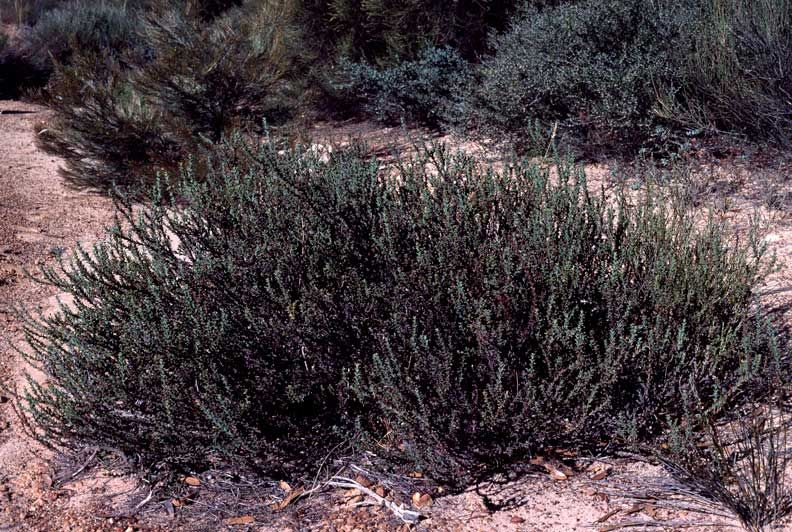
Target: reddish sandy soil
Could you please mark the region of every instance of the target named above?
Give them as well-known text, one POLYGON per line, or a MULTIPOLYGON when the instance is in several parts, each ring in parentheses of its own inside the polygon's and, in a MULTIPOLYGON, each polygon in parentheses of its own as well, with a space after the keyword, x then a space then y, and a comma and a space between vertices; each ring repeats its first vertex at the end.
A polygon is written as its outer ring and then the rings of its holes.
MULTIPOLYGON (((208 477, 184 499, 174 499, 157 492, 134 516, 128 510, 147 498, 149 490, 134 478, 96 460, 71 480, 80 467, 66 467, 64 461, 26 435, 7 395, 0 395, 0 530, 92 530, 123 531, 146 530, 362 530, 402 530, 401 524, 384 508, 357 509, 344 502, 344 492, 326 492, 319 497, 295 504, 286 512, 272 512, 268 507, 286 494, 275 490, 275 499, 254 495, 222 510, 198 510, 200 504, 186 504, 214 482, 208 477), (251 515, 236 526, 226 519, 251 515)), ((0 381, 8 386, 20 385, 28 366, 11 347, 13 343, 22 346, 19 321, 12 310, 17 304, 42 313, 53 309, 56 292, 25 277, 22 271, 50 261, 79 242, 89 243, 101 237, 103 230, 112 220, 112 205, 106 197, 68 187, 58 173, 60 161, 36 148, 34 125, 47 119, 47 112, 39 107, 18 102, 0 101, 0 381)), ((668 523, 653 530, 679 530, 680 520, 711 520, 640 506, 606 494, 607 487, 619 479, 639 484, 662 473, 658 467, 622 460, 595 462, 578 457, 570 463, 566 480, 553 479, 542 467, 535 466, 529 475, 512 479, 494 479, 453 497, 433 492, 434 502, 421 510, 426 516, 418 530, 528 531, 561 532, 580 530, 608 530, 610 525, 654 519, 668 523), (608 472, 602 479, 595 474, 605 466, 608 472)), ((748 215, 757 212, 769 222, 767 240, 778 253, 782 268, 768 288, 769 297, 786 299, 790 285, 786 271, 792 246, 787 211, 792 205, 764 208, 757 187, 766 190, 768 182, 745 177, 731 193, 718 214, 744 228, 748 215)), ((318 127, 310 133, 319 140, 331 135, 340 138, 363 134, 375 143, 394 138, 398 131, 351 124, 318 127)), ((773 188, 783 199, 790 189, 785 167, 775 166, 760 179, 773 179, 773 188)), ((744 171, 737 167, 717 168, 713 175, 733 176, 744 171)), ((600 177, 607 172, 598 166, 591 173, 600 177)), ((409 493, 391 496, 409 502, 409 493)), ((718 527, 695 527, 699 530, 726 530, 718 527)))

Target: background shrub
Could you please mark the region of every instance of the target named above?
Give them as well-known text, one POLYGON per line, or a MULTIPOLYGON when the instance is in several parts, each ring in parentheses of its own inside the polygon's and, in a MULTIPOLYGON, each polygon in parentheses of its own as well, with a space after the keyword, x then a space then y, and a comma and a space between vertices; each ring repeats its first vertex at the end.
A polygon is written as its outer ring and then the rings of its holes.
POLYGON ((399 458, 457 486, 524 453, 547 445, 582 446, 646 438, 692 411, 714 415, 753 392, 781 363, 778 339, 757 313, 752 292, 766 272, 761 245, 735 244, 712 222, 701 227, 661 196, 601 198, 588 193, 583 176, 564 166, 552 181, 549 171, 520 163, 498 173, 436 148, 390 172, 353 150, 335 154, 327 165, 297 151, 278 152, 272 144, 256 147, 236 139, 212 154, 208 180, 200 183, 189 169, 173 193, 182 207, 169 207, 172 199, 155 194, 154 204, 135 213, 129 204, 122 207, 123 220, 102 244, 45 273, 48 282, 74 297, 74 306, 27 325, 33 360, 48 375, 44 385, 31 381, 23 405, 45 440, 54 445, 90 445, 119 449, 149 465, 161 461, 206 466, 219 451, 229 460, 257 462, 265 470, 291 473, 313 467, 339 440, 355 440, 356 426, 399 458))
POLYGON ((281 9, 279 2, 264 1, 246 4, 245 9, 233 10, 209 22, 170 9, 147 16, 140 30, 145 47, 152 52, 145 56, 124 54, 122 58, 81 52, 68 64, 59 64, 45 94, 47 103, 56 111, 56 117, 41 137, 44 147, 66 158, 68 176, 77 184, 108 189, 115 184, 128 188, 151 182, 158 169, 174 171, 184 155, 217 141, 225 131, 237 127, 259 127, 265 118, 273 122, 282 121, 295 108, 300 97, 302 77, 295 74, 301 67, 299 32, 291 25, 289 12, 281 9))
POLYGON ((393 67, 379 69, 370 65, 345 61, 341 63, 342 75, 347 81, 341 88, 349 93, 347 97, 360 99, 363 103, 364 110, 378 120, 386 123, 413 122, 417 121, 436 126, 447 117, 454 114, 460 106, 458 99, 471 81, 472 66, 451 48, 426 48, 415 61, 404 61, 393 67))
POLYGON ((627 0, 616 2, 581 1, 543 9, 529 7, 513 24, 510 30, 492 40, 493 55, 482 62, 479 82, 467 97, 468 119, 481 133, 496 140, 505 139, 519 145, 523 139, 530 139, 537 120, 548 127, 557 121, 568 138, 583 140, 590 150, 639 144, 653 125, 652 111, 660 88, 673 82, 679 73, 674 70, 676 54, 686 50, 688 34, 682 31, 690 13, 681 4, 640 0, 627 0))
POLYGON ((31 25, 35 24, 40 16, 44 13, 65 3, 68 0, 0 0, 0 22, 19 25, 31 25))
POLYGON ((498 2, 470 0, 416 0, 402 1, 388 0, 373 2, 362 0, 311 0, 304 3, 302 20, 309 33, 317 38, 317 47, 333 60, 342 55, 353 61, 366 60, 379 66, 392 65, 401 60, 415 59, 424 48, 450 46, 469 61, 485 48, 488 31, 504 27, 515 4, 512 0, 498 2))
POLYGON ((792 1, 707 0, 699 3, 696 23, 688 27, 695 45, 686 63, 679 67, 684 71, 686 81, 677 94, 677 104, 670 104, 665 110, 669 118, 689 127, 703 127, 710 130, 741 133, 755 139, 765 139, 788 144, 792 128, 792 109, 789 98, 792 89, 792 1))
POLYGON ((52 61, 68 62, 74 50, 87 54, 96 54, 118 56, 131 49, 141 46, 141 39, 137 32, 139 26, 138 15, 135 10, 127 8, 125 3, 119 5, 109 2, 80 1, 67 3, 41 14, 36 24, 22 35, 21 53, 37 68, 47 72, 53 69, 52 61))
POLYGON ((73 185, 110 190, 115 184, 130 193, 142 190, 160 170, 175 170, 189 146, 195 146, 197 141, 178 130, 168 129, 169 120, 164 111, 153 102, 143 97, 131 73, 111 58, 94 55, 80 55, 75 57, 70 65, 58 66, 44 93, 48 106, 55 111, 55 116, 36 140, 46 150, 65 159, 65 166, 61 170, 73 185))
MULTIPOLYGON (((182 0, 183 8, 182 12, 187 16, 191 16, 196 17, 205 21, 211 20, 221 15, 230 9, 235 7, 239 7, 243 2, 243 0, 182 0)), ((163 0, 159 0, 161 6, 172 6, 173 2, 163 2, 163 0)))
POLYGON ((0 98, 7 99, 19 98, 26 90, 43 86, 46 81, 46 74, 34 66, 21 54, 18 34, 12 32, 6 33, 7 28, 1 28, 0 33, 0 98))
POLYGON ((273 20, 258 20, 243 31, 239 31, 238 24, 244 24, 243 15, 223 17, 204 30, 202 23, 184 18, 173 10, 150 18, 146 26, 147 40, 156 52, 156 57, 133 81, 142 93, 161 108, 180 125, 189 128, 189 134, 198 138, 204 137, 216 142, 228 126, 240 126, 245 119, 261 119, 268 106, 277 105, 269 100, 290 70, 292 58, 289 47, 292 43, 282 39, 283 31, 273 31, 263 24, 274 24, 273 20))

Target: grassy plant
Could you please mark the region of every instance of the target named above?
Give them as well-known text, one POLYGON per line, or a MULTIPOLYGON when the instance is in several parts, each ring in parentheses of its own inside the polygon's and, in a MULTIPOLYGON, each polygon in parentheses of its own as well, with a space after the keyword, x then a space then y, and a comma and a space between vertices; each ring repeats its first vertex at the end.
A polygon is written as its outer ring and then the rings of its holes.
MULTIPOLYGON (((694 514, 719 517, 722 525, 741 528, 750 532, 767 532, 778 529, 792 513, 792 488, 787 481, 792 461, 788 437, 790 427, 787 413, 774 407, 762 406, 741 411, 738 417, 726 423, 706 422, 703 434, 689 430, 676 433, 670 452, 654 453, 671 477, 645 481, 639 490, 627 490, 628 497, 660 507, 686 511, 694 514)), ((660 521, 656 526, 665 526, 660 521)))
POLYGON ((748 135, 752 138, 771 139, 784 143, 788 142, 792 119, 789 107, 789 100, 792 86, 792 3, 785 0, 706 0, 700 8, 698 22, 691 25, 691 32, 695 37, 695 43, 687 64, 683 65, 686 81, 680 88, 676 105, 668 104, 664 115, 685 124, 717 131, 734 131, 748 135))

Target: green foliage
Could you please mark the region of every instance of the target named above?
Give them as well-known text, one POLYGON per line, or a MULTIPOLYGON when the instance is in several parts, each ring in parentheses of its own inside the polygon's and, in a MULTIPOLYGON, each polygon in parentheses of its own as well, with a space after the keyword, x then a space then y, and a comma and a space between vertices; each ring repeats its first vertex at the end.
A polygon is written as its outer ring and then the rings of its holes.
POLYGON ((404 61, 392 67, 379 69, 369 65, 345 61, 341 62, 342 76, 348 81, 341 87, 353 97, 362 100, 366 112, 382 122, 395 123, 402 121, 419 121, 433 125, 437 125, 448 116, 453 114, 460 104, 458 97, 472 80, 472 66, 451 48, 426 48, 415 61, 404 61))
POLYGON ((547 127, 558 121, 561 133, 574 140, 583 140, 591 149, 640 143, 650 129, 658 87, 673 81, 677 74, 673 69, 676 51, 686 49, 686 35, 682 33, 689 11, 675 4, 642 0, 610 2, 587 0, 544 9, 530 8, 514 22, 510 31, 493 39, 494 54, 481 64, 480 83, 468 94, 467 113, 471 125, 484 135, 497 139, 505 139, 519 145, 529 137, 537 119, 547 127))
POLYGON ((169 197, 155 193, 151 207, 121 206, 122 219, 104 242, 45 273, 47 281, 74 299, 53 316, 27 322, 32 361, 46 374, 43 385, 31 380, 21 405, 34 421, 41 438, 52 445, 113 447, 150 465, 161 461, 206 466, 221 452, 231 461, 251 461, 266 470, 290 473, 313 467, 342 439, 355 439, 355 426, 379 443, 378 452, 410 461, 438 479, 459 485, 526 452, 548 445, 582 446, 651 436, 691 411, 715 415, 750 393, 779 362, 779 348, 772 330, 757 314, 753 292, 767 271, 759 243, 735 243, 713 222, 699 224, 658 195, 605 197, 589 194, 583 175, 563 165, 553 179, 549 170, 521 163, 496 172, 436 146, 412 161, 387 170, 354 150, 336 153, 326 165, 309 154, 234 139, 212 153, 206 181, 188 169, 169 197))
POLYGON ((788 144, 792 128, 792 113, 789 96, 792 92, 792 2, 785 0, 709 0, 702 2, 697 23, 689 27, 695 43, 687 63, 681 66, 685 71, 686 83, 680 88, 676 104, 671 103, 665 110, 669 118, 685 125, 747 134, 752 138, 773 140, 788 144))
POLYGON ((327 49, 333 50, 332 56, 347 56, 354 61, 367 60, 376 64, 414 59, 424 48, 450 46, 461 53, 466 59, 471 60, 486 47, 487 34, 492 30, 501 28, 506 24, 515 4, 512 0, 503 1, 485 0, 411 0, 407 1, 387 0, 309 0, 304 3, 303 22, 308 32, 319 39, 319 45, 327 56, 327 49))
POLYGON ((299 34, 290 24, 291 13, 278 2, 249 3, 244 10, 234 10, 210 22, 184 16, 180 11, 168 10, 147 16, 141 31, 149 55, 132 57, 128 53, 119 59, 91 54, 81 54, 70 64, 59 64, 47 90, 47 102, 56 112, 56 117, 41 140, 46 148, 65 157, 68 163, 67 173, 75 183, 107 189, 114 184, 131 187, 152 181, 157 169, 175 170, 183 155, 215 142, 230 128, 258 127, 263 119, 280 120, 292 110, 300 95, 300 78, 294 74, 300 67, 302 59, 297 57, 299 34))
POLYGON ((21 47, 21 54, 37 68, 43 71, 52 71, 52 61, 68 62, 75 49, 84 54, 98 54, 116 56, 141 45, 141 39, 137 32, 139 25, 137 12, 122 5, 107 2, 83 1, 64 4, 60 7, 44 12, 33 27, 23 32, 21 47))

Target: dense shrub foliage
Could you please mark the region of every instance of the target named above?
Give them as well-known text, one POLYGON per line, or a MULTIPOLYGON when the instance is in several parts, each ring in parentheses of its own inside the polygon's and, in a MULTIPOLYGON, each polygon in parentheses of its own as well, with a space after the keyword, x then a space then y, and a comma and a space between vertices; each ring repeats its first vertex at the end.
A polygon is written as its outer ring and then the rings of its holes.
POLYGON ((467 97, 469 120, 483 134, 495 139, 506 139, 516 144, 530 140, 536 121, 546 125, 558 122, 562 132, 595 148, 618 146, 622 143, 640 143, 652 125, 651 111, 656 102, 658 89, 683 73, 675 70, 675 51, 686 49, 687 36, 683 31, 688 12, 676 4, 641 0, 606 2, 585 0, 547 9, 528 9, 513 25, 510 31, 493 39, 494 54, 481 64, 480 81, 467 97))
POLYGON ((752 138, 771 139, 787 144, 792 133, 792 108, 789 97, 792 92, 792 3, 786 0, 766 1, 736 0, 708 0, 700 10, 701 16, 699 23, 691 27, 695 44, 686 70, 687 82, 681 94, 681 108, 668 108, 670 117, 686 123, 718 130, 734 131, 746 134, 752 138))
POLYGON ((486 47, 487 36, 490 31, 504 28, 516 3, 512 0, 499 1, 487 0, 412 0, 406 1, 388 0, 373 2, 362 0, 309 0, 304 3, 303 20, 311 35, 319 38, 325 54, 346 56, 355 62, 364 59, 377 63, 392 63, 399 60, 412 60, 425 48, 450 46, 457 50, 468 60, 472 59, 486 47))
POLYGON ((9 24, 28 25, 35 24, 39 17, 44 13, 61 5, 67 2, 63 0, 0 0, 0 22, 9 24))
POLYGON ((492 38, 493 54, 483 60, 478 72, 479 80, 466 95, 466 123, 494 141, 506 140, 524 150, 532 140, 538 122, 543 130, 558 122, 561 134, 591 153, 615 148, 630 153, 646 142, 654 142, 660 129, 687 128, 745 133, 753 138, 786 142, 790 133, 789 95, 790 85, 789 63, 792 56, 792 4, 788 2, 753 2, 745 0, 688 0, 681 2, 642 0, 623 0, 616 2, 585 1, 530 8, 514 21, 509 31, 492 38))
POLYGON ((198 141, 178 130, 172 132, 167 129, 168 121, 163 110, 154 103, 145 99, 135 85, 134 78, 116 60, 80 55, 69 66, 59 66, 49 84, 45 96, 49 107, 55 110, 55 117, 37 138, 43 148, 64 158, 66 163, 63 173, 75 184, 108 190, 115 185, 121 186, 130 192, 149 182, 159 170, 176 168, 189 146, 195 146, 198 141), (84 83, 88 79, 93 79, 93 83, 84 83))
MULTIPOLYGON (((531 1, 516 6, 511 2, 361 2, 357 0, 251 0, 115 1, 82 0, 58 4, 41 3, 32 28, 22 28, 20 42, 0 60, 0 69, 20 71, 5 92, 15 94, 48 78, 52 57, 60 64, 48 92, 58 113, 58 125, 50 130, 60 150, 70 153, 70 174, 86 176, 86 182, 130 181, 128 168, 107 163, 105 154, 80 137, 105 135, 108 129, 100 122, 117 123, 130 111, 129 100, 142 103, 133 122, 162 117, 164 124, 146 124, 145 130, 161 129, 160 142, 177 145, 179 154, 191 152, 197 144, 216 141, 228 128, 262 120, 284 122, 305 116, 346 117, 363 113, 387 123, 416 122, 435 127, 459 129, 524 153, 546 151, 551 131, 556 145, 585 156, 632 153, 694 130, 702 133, 733 132, 785 143, 791 129, 789 108, 792 4, 786 1, 708 0, 531 1), (123 112, 105 104, 101 113, 81 113, 85 97, 89 108, 97 108, 96 99, 120 100, 123 112), (102 176, 91 172, 104 166, 102 176), (95 96, 111 86, 111 93, 95 96), (145 22, 137 13, 148 12, 145 22)), ((170 148, 160 156, 146 148, 127 154, 129 135, 121 135, 117 146, 111 137, 101 143, 116 154, 108 158, 149 161, 173 168, 170 148)))
POLYGON ((699 226, 663 198, 591 195, 581 174, 563 165, 554 179, 548 170, 520 163, 498 172, 436 147, 397 168, 384 169, 353 150, 336 153, 328 164, 296 151, 246 144, 237 138, 213 153, 208 180, 199 182, 188 168, 170 198, 156 194, 151 207, 121 206, 122 220, 102 243, 45 273, 47 281, 74 298, 55 315, 27 323, 32 360, 47 374, 43 385, 31 380, 23 404, 46 442, 57 445, 88 445, 118 449, 148 465, 162 461, 207 466, 219 452, 232 460, 256 461, 263 469, 290 473, 315 466, 338 441, 356 440, 360 428, 393 456, 410 460, 436 477, 459 485, 492 466, 544 445, 578 446, 648 437, 691 411, 715 413, 753 391, 755 383, 781 363, 775 335, 755 313, 752 291, 765 275, 762 246, 731 242, 713 222, 699 226))
POLYGON ((0 98, 6 99, 19 98, 27 89, 42 86, 46 81, 46 74, 37 69, 19 53, 18 40, 0 32, 0 98))
POLYGON ((35 26, 42 19, 48 17, 53 10, 68 9, 76 4, 98 7, 112 5, 128 8, 149 8, 166 5, 178 10, 187 15, 194 15, 209 20, 229 9, 240 5, 243 0, 0 0, 0 22, 25 26, 35 26))
POLYGON ((175 170, 185 154, 217 141, 225 131, 239 127, 259 127, 263 119, 282 120, 296 105, 302 84, 295 72, 300 69, 301 60, 295 56, 299 33, 290 24, 290 13, 264 2, 249 4, 245 10, 235 10, 210 22, 190 17, 170 9, 147 16, 139 31, 151 53, 147 58, 138 57, 130 64, 128 55, 118 59, 81 52, 68 64, 59 64, 46 92, 47 102, 58 114, 41 138, 44 147, 66 158, 68 165, 66 171, 75 183, 108 189, 113 186, 136 187, 151 182, 158 169, 175 170))
MULTIPOLYGON (((261 0, 37 0, 33 2, 0 1, 0 17, 20 24, 20 39, 0 59, 6 95, 16 96, 47 81, 54 60, 70 67, 74 54, 82 55, 82 69, 72 75, 98 87, 109 84, 107 56, 125 71, 140 71, 124 84, 140 87, 123 91, 140 95, 147 86, 146 107, 166 105, 169 117, 189 123, 195 113, 212 124, 187 125, 182 132, 207 134, 214 141, 230 122, 239 125, 253 114, 283 121, 299 116, 348 117, 363 112, 385 122, 415 121, 435 127, 458 128, 521 152, 546 151, 551 130, 557 145, 590 157, 616 152, 627 154, 668 141, 694 130, 701 133, 735 132, 754 139, 787 143, 792 125, 788 98, 792 85, 788 65, 792 63, 792 3, 786 1, 714 0, 625 0, 598 2, 592 0, 464 1, 261 0), (149 13, 145 25, 136 14, 149 13), (286 63, 289 83, 282 83, 286 63)), ((80 96, 63 96, 56 85, 54 92, 63 98, 59 109, 73 115, 81 102, 80 96)), ((72 150, 97 159, 96 153, 75 143, 72 150)), ((177 141, 185 152, 194 149, 183 134, 177 141)))
POLYGON ((379 69, 366 64, 342 62, 343 75, 347 82, 341 88, 351 93, 350 97, 362 100, 365 111, 378 120, 386 123, 421 122, 436 126, 454 114, 461 105, 460 96, 466 89, 471 80, 472 67, 451 48, 426 48, 415 61, 404 61, 393 67, 379 69))
POLYGON ((52 61, 67 62, 75 49, 83 53, 117 56, 142 44, 137 29, 139 25, 137 13, 123 5, 118 5, 107 2, 83 1, 70 3, 42 14, 36 24, 24 35, 21 53, 37 68, 43 71, 51 71, 52 61))

